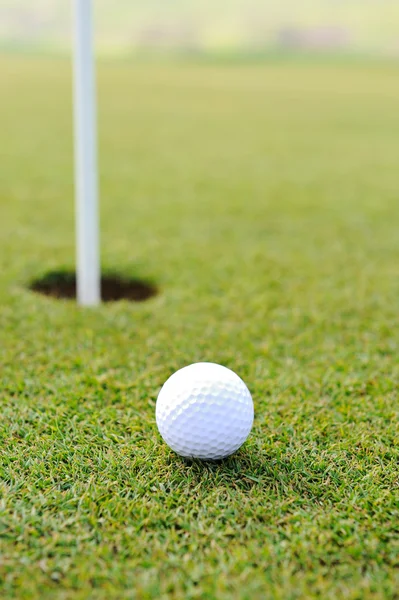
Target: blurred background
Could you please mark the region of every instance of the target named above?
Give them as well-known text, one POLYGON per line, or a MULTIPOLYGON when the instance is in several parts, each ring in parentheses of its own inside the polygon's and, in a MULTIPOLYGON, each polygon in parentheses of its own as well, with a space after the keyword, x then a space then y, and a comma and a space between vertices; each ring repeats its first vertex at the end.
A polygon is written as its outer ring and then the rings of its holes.
MULTIPOLYGON (((399 57, 399 2, 395 0, 278 0, 171 0, 112 0, 95 0, 96 34, 97 52, 106 55, 130 55, 152 52, 166 52, 198 54, 259 54, 303 52, 365 55, 370 56, 399 57)), ((61 0, 0 0, 0 50, 67 52, 70 45, 70 15, 72 2, 61 0)))

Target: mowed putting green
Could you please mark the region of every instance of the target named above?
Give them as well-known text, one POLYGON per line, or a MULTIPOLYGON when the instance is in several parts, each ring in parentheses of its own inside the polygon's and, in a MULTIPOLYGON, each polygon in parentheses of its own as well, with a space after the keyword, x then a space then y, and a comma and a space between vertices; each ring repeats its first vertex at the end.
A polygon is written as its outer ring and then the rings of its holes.
POLYGON ((277 63, 261 65, 138 65, 102 62, 98 68, 103 273, 150 283, 157 292, 143 302, 113 301, 95 309, 79 309, 72 300, 46 297, 29 289, 34 280, 74 270, 74 240, 71 81, 68 61, 4 57, 0 61, 0 263, 1 444, 0 449, 0 596, 5 599, 233 598, 396 599, 399 582, 399 465, 398 388, 399 210, 399 70, 395 65, 277 63), (166 447, 155 428, 154 406, 161 385, 175 369, 203 360, 224 364, 238 373, 250 388, 255 404, 255 426, 247 443, 232 457, 220 463, 185 462, 166 447))

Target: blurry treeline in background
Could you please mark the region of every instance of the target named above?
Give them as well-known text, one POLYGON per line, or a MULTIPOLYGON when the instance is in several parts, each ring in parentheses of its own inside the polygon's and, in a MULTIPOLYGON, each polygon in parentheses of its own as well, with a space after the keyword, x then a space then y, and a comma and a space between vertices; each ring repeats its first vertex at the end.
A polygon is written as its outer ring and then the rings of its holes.
MULTIPOLYGON (((172 53, 206 55, 218 54, 233 55, 262 55, 281 53, 311 53, 399 57, 399 0, 98 0, 94 0, 97 52, 106 55, 129 56, 152 53, 172 53)), ((0 0, 0 49, 10 51, 67 52, 70 47, 72 0, 0 0)))

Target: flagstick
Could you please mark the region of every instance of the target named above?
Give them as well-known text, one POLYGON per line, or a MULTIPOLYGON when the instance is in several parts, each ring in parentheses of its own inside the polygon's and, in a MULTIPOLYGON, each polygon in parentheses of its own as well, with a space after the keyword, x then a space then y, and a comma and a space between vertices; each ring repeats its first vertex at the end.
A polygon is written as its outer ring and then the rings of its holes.
POLYGON ((74 37, 74 124, 75 146, 76 245, 76 264, 77 300, 80 305, 93 306, 100 304, 101 295, 99 245, 99 230, 97 176, 96 105, 94 62, 92 44, 92 0, 74 0, 75 16, 74 37))

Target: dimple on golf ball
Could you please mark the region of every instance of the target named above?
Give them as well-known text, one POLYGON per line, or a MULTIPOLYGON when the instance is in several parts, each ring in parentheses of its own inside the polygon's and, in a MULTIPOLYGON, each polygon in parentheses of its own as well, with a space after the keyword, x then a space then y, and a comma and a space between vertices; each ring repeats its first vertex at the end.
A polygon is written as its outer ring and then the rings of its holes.
POLYGON ((164 384, 158 396, 156 404, 156 421, 161 436, 170 447, 181 456, 202 459, 221 459, 235 452, 246 440, 252 427, 254 415, 254 408, 251 395, 247 387, 240 377, 231 370, 218 364, 202 362, 190 365, 178 370, 164 384))

